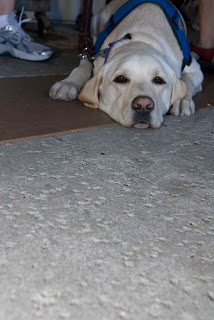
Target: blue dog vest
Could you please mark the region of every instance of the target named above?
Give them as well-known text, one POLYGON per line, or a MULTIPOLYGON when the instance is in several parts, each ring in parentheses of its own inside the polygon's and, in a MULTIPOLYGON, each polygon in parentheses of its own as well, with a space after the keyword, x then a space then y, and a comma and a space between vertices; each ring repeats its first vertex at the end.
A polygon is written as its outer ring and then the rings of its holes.
POLYGON ((124 18, 134 9, 138 6, 145 3, 151 2, 156 4, 160 6, 165 14, 168 21, 172 29, 181 49, 183 53, 183 63, 182 70, 186 65, 190 65, 192 60, 191 55, 190 49, 185 33, 185 28, 181 17, 177 9, 167 0, 129 0, 114 13, 108 21, 104 30, 100 33, 94 46, 94 51, 95 55, 98 53, 103 43, 107 37, 124 18))

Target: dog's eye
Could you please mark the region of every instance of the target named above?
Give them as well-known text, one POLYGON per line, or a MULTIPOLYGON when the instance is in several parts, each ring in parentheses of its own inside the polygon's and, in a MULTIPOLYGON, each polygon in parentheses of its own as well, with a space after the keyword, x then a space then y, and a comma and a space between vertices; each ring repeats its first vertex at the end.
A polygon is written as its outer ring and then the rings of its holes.
POLYGON ((160 77, 156 77, 151 81, 155 84, 162 85, 167 83, 160 77))
POLYGON ((124 83, 124 84, 129 82, 129 80, 125 77, 121 75, 117 76, 114 80, 114 82, 119 83, 124 83))

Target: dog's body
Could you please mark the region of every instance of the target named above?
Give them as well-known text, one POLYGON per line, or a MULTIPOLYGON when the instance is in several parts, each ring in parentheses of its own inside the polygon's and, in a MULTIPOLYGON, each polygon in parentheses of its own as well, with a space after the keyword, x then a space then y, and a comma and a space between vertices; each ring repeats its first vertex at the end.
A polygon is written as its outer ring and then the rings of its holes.
MULTIPOLYGON (((190 66, 185 67, 182 72, 183 54, 163 11, 159 6, 153 3, 145 3, 132 10, 108 36, 102 45, 101 49, 105 48, 112 42, 122 38, 126 34, 131 34, 128 38, 116 43, 110 52, 105 65, 103 57, 97 57, 94 62, 93 75, 91 79, 92 65, 87 59, 82 59, 79 66, 64 80, 55 84, 50 91, 50 96, 55 99, 69 100, 74 99, 79 95, 79 99, 83 101, 85 105, 94 108, 99 108, 107 113, 116 121, 127 127, 145 127, 159 128, 163 121, 163 116, 171 108, 170 112, 174 115, 189 115, 194 113, 195 107, 192 96, 201 90, 203 75, 197 62, 193 58, 190 66)), ((113 0, 99 13, 92 20, 92 30, 94 43, 97 36, 113 13, 128 0, 113 0)))

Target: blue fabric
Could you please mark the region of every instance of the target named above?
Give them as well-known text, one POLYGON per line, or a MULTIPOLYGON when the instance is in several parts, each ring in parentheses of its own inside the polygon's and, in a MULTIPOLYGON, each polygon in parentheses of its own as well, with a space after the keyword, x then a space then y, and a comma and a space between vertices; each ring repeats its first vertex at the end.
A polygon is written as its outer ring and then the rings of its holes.
POLYGON ((183 63, 182 69, 186 65, 190 65, 191 61, 191 54, 188 42, 185 33, 185 28, 181 17, 179 13, 175 7, 167 0, 130 0, 119 8, 115 14, 111 17, 107 23, 105 28, 98 37, 94 47, 94 52, 96 55, 99 51, 103 43, 107 37, 111 32, 122 20, 124 18, 134 9, 138 6, 144 3, 151 2, 157 4, 161 7, 165 14, 168 21, 171 26, 177 40, 182 50, 184 58, 183 63))

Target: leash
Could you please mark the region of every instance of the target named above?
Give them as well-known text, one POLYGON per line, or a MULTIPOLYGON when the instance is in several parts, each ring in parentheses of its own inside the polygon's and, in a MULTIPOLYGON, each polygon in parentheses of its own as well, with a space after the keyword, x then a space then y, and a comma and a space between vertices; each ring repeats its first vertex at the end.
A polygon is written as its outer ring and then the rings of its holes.
POLYGON ((91 31, 90 33, 91 26, 92 10, 92 6, 93 0, 84 0, 83 5, 83 13, 82 18, 81 27, 79 35, 79 46, 80 58, 88 58, 92 56, 93 56, 94 52, 93 43, 91 36, 91 31))

